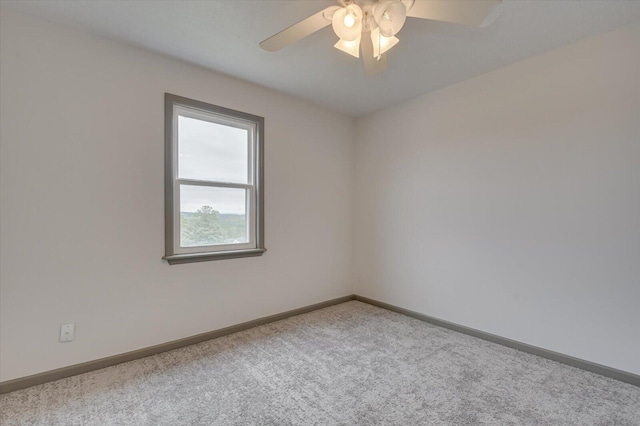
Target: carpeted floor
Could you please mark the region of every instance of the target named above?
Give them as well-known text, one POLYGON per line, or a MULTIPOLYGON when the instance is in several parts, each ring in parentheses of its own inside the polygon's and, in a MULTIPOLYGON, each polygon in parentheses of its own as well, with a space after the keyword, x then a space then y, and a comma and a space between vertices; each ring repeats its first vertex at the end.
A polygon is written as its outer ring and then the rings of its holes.
POLYGON ((461 334, 359 302, 353 301, 170 352, 0 396, 0 425, 11 425, 404 425, 507 425, 640 425, 640 388, 461 334))

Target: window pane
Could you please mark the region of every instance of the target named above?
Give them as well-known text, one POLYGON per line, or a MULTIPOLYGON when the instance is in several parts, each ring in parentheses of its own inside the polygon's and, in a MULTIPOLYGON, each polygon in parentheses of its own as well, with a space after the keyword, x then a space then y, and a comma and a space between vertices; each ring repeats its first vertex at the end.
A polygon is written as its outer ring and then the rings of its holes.
POLYGON ((178 172, 179 178, 239 183, 248 183, 249 160, 248 155, 248 131, 246 130, 183 116, 178 116, 178 172))
POLYGON ((187 247, 211 245, 249 243, 247 228, 246 205, 246 189, 212 187, 188 185, 180 185, 180 247, 187 247))

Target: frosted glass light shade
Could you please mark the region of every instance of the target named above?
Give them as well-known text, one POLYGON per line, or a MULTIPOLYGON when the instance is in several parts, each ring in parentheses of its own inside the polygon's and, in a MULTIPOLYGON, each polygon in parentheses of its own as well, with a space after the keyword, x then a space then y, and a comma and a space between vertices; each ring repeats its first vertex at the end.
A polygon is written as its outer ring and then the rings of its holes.
POLYGON ((388 37, 383 36, 380 32, 379 28, 374 29, 376 30, 371 31, 371 37, 373 45, 373 53, 374 57, 378 57, 385 53, 389 50, 399 42, 398 38, 394 36, 388 37))
POLYGON ((386 37, 391 37, 398 33, 405 23, 406 17, 406 8, 402 1, 398 0, 383 0, 376 5, 374 12, 374 19, 378 26, 382 35, 386 37))
POLYGON ((334 14, 332 20, 332 26, 335 33, 341 40, 350 41, 354 41, 359 38, 362 31, 362 20, 363 14, 362 9, 355 3, 339 9, 334 14))
POLYGON ((359 52, 360 42, 361 38, 359 36, 356 40, 350 41, 340 39, 334 46, 336 48, 356 58, 359 58, 359 52))

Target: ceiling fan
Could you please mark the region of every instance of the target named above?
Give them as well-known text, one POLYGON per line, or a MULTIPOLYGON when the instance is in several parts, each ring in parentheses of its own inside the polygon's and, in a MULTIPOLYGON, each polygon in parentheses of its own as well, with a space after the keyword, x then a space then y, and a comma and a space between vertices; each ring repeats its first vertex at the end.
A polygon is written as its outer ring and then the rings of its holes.
POLYGON ((500 13, 502 0, 337 0, 338 5, 330 6, 283 30, 261 42, 260 47, 268 51, 277 51, 331 24, 339 39, 334 47, 357 58, 362 57, 365 70, 369 75, 381 74, 386 68, 386 52, 400 41, 396 36, 403 26, 407 17, 440 21, 483 27, 489 25, 500 13))

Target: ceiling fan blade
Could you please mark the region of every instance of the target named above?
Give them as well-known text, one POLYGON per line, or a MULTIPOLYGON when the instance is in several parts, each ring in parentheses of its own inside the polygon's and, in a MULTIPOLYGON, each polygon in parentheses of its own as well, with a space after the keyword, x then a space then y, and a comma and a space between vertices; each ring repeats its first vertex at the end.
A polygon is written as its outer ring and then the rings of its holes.
POLYGON ((502 6, 502 0, 415 0, 412 7, 407 12, 407 16, 411 17, 441 21, 456 23, 480 27, 484 27, 490 24, 500 13, 502 6))
POLYGON ((333 14, 340 6, 331 6, 323 10, 300 21, 259 43, 261 48, 268 51, 276 51, 296 42, 305 37, 331 24, 331 18, 333 14))
POLYGON ((387 65, 386 54, 383 54, 378 57, 374 57, 373 43, 372 41, 370 32, 362 32, 360 45, 362 50, 362 55, 365 71, 368 75, 375 75, 380 74, 386 71, 387 65))

